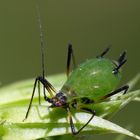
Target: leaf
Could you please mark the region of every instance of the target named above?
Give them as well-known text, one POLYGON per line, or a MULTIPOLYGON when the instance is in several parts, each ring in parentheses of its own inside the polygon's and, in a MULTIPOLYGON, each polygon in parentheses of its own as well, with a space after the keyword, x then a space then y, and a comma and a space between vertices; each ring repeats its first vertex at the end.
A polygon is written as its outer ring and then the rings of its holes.
MULTIPOLYGON (((126 135, 123 135, 122 134, 118 135, 115 139, 116 140, 125 140, 126 139, 126 135)), ((128 125, 130 126, 127 126, 127 129, 130 130, 132 129, 132 126, 128 125)))
MULTIPOLYGON (((54 137, 52 136, 71 134, 71 131, 69 127, 69 123, 67 119, 67 115, 64 109, 59 108, 55 109, 49 109, 44 101, 40 107, 38 104, 38 96, 36 92, 32 107, 28 118, 25 122, 21 121, 24 119, 31 96, 33 85, 33 80, 25 80, 27 81, 20 82, 4 87, 0 89, 0 137, 4 140, 8 140, 13 138, 15 140, 20 138, 20 140, 26 140, 42 138, 46 137, 49 138, 54 137)), ((113 97, 108 101, 97 104, 91 106, 96 110, 97 114, 87 127, 82 131, 79 136, 84 135, 94 134, 109 133, 118 133, 126 135, 134 138, 139 140, 140 137, 125 129, 105 119, 105 118, 109 118, 125 106, 131 101, 137 98, 140 94, 140 90, 130 92, 122 96, 113 97)), ((75 110, 72 110, 74 117, 76 127, 79 128, 90 118, 90 114, 85 113, 81 112, 75 112, 75 110)), ((66 79, 63 73, 59 75, 51 76, 47 78, 54 86, 58 91, 64 83, 66 79)))
POLYGON ((134 101, 139 101, 140 103, 140 97, 136 97, 135 99, 134 97, 134 101))
MULTIPOLYGON (((18 82, 17 82, 7 86, 1 88, 0 91, 0 105, 5 104, 6 106, 6 104, 24 101, 29 102, 29 100, 31 97, 31 95, 34 83, 34 80, 26 80, 18 82), (9 92, 10 90, 10 94, 9 92)), ((57 90, 61 90, 60 89, 66 80, 66 76, 63 74, 57 74, 59 75, 48 76, 48 78, 47 78, 57 90)), ((38 99, 38 95, 36 92, 34 100, 38 99)))
MULTIPOLYGON (((6 116, 7 118, 6 122, 0 127, 0 131, 3 132, 3 139, 9 139, 14 136, 15 140, 19 138, 20 136, 20 139, 36 139, 42 137, 54 136, 67 134, 71 134, 71 130, 70 130, 68 121, 65 117, 66 114, 65 114, 63 109, 55 110, 56 111, 52 110, 51 111, 47 110, 45 106, 39 107, 39 112, 38 111, 37 106, 33 106, 29 118, 26 122, 22 122, 22 120, 26 111, 26 106, 22 106, 24 107, 11 107, 9 112, 9 108, 1 110, 6 116), (59 116, 53 116, 58 113, 58 112, 64 115, 59 116), (37 113, 39 113, 43 116, 41 120, 40 117, 35 117, 40 115, 37 113), (8 120, 8 115, 10 118, 8 120), (13 120, 12 124, 11 120, 13 120), (13 118, 10 117, 11 115, 13 118), (56 117, 55 118, 55 119, 52 118, 56 117)), ((86 128, 81 134, 91 134, 110 133, 119 133, 127 135, 135 138, 139 140, 140 138, 129 131, 119 126, 99 117, 95 116, 94 118, 86 128)), ((86 123, 90 116, 90 114, 80 112, 75 114, 76 120, 76 126, 79 127, 86 123)))

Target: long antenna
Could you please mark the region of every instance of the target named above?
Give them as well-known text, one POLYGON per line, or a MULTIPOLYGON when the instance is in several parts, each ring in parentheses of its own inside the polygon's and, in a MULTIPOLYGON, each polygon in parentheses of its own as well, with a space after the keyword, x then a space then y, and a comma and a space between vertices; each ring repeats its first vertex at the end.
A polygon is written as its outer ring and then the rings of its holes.
MULTIPOLYGON (((36 6, 37 12, 37 16, 39 27, 40 34, 40 38, 41 52, 41 57, 42 61, 41 59, 42 63, 42 75, 44 81, 45 78, 45 53, 44 55, 45 49, 45 44, 43 38, 44 38, 43 33, 42 25, 41 20, 40 13, 38 5, 36 6)), ((40 83, 38 83, 38 87, 39 99, 39 104, 41 104, 40 91, 40 83)), ((43 84, 43 89, 44 99, 46 96, 45 91, 45 87, 43 84)))
POLYGON ((44 80, 45 76, 45 64, 44 66, 45 62, 45 54, 44 56, 45 48, 45 44, 43 38, 44 38, 43 33, 42 25, 41 20, 39 8, 40 7, 36 6, 37 12, 37 16, 39 27, 40 34, 40 38, 41 52, 42 66, 42 75, 44 80))

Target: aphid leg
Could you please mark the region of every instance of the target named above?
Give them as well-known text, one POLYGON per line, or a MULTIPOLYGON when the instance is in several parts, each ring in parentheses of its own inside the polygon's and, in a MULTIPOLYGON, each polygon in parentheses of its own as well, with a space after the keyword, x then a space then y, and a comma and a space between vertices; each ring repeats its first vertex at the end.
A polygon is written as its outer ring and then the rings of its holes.
POLYGON ((34 84, 32 95, 30 101, 27 112, 26 113, 25 117, 23 121, 26 119, 27 119, 29 113, 32 103, 32 102, 34 95, 36 86, 38 79, 36 77, 34 84))
POLYGON ((128 91, 129 87, 130 86, 126 85, 122 87, 121 87, 118 89, 104 96, 99 100, 102 100, 107 99, 107 98, 119 93, 123 91, 124 91, 123 95, 124 94, 128 91))
POLYGON ((76 132, 74 124, 72 119, 72 115, 70 111, 70 108, 67 108, 68 118, 69 116, 70 125, 72 133, 72 134, 76 134, 76 132))
MULTIPOLYGON (((38 79, 38 100, 40 106, 41 104, 41 100, 40 87, 40 81, 38 79)), ((44 98, 46 96, 45 92, 45 88, 43 84, 43 90, 44 98)))
POLYGON ((93 115, 91 117, 84 126, 82 126, 76 133, 74 122, 73 124, 72 116, 70 110, 70 108, 67 108, 68 116, 70 121, 70 125, 72 133, 75 135, 81 132, 89 123, 93 118, 95 115, 95 111, 87 108, 81 108, 79 109, 90 113, 93 115))
POLYGON ((41 105, 41 101, 40 90, 40 82, 38 80, 38 97, 39 105, 41 105))
POLYGON ((68 78, 70 71, 71 59, 72 59, 74 67, 75 69, 76 66, 74 54, 72 46, 72 44, 68 44, 68 48, 67 59, 67 70, 66 73, 68 78))
POLYGON ((101 58, 110 50, 110 46, 111 46, 110 44, 100 55, 96 56, 96 58, 101 58))
MULTIPOLYGON (((38 81, 42 83, 43 87, 47 90, 51 97, 54 97, 53 92, 56 93, 56 91, 54 87, 49 83, 47 79, 46 78, 45 80, 43 76, 40 76, 36 78, 38 81)), ((44 94, 44 98, 47 102, 49 100, 46 100, 47 98, 46 94, 45 93, 46 92, 43 92, 44 94)), ((42 90, 44 91, 44 89, 42 90)))
MULTIPOLYGON (((26 113, 25 117, 23 121, 26 119, 27 119, 27 118, 29 114, 29 113, 32 103, 35 91, 37 84, 38 81, 42 83, 43 85, 47 90, 51 97, 55 96, 53 94, 53 92, 57 93, 56 92, 53 86, 45 79, 41 76, 40 76, 36 78, 34 84, 33 90, 30 102, 28 108, 27 112, 26 113)), ((49 102, 50 102, 50 98, 46 96, 45 92, 44 95, 44 99, 49 102)))

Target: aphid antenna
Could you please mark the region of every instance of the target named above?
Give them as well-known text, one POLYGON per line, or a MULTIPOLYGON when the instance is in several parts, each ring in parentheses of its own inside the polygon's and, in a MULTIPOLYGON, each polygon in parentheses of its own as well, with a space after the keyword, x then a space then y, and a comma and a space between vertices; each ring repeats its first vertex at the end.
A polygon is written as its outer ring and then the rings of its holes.
POLYGON ((37 18, 39 26, 40 35, 40 39, 41 51, 41 55, 42 69, 42 75, 44 79, 45 77, 45 53, 44 55, 45 49, 45 45, 44 41, 43 37, 44 39, 43 33, 42 24, 41 20, 40 13, 38 5, 36 6, 37 14, 37 18))
MULTIPOLYGON (((41 63, 42 63, 42 77, 43 77, 43 79, 45 79, 45 43, 44 43, 44 39, 43 38, 45 37, 43 36, 43 28, 42 28, 42 22, 41 21, 40 11, 38 5, 36 5, 36 11, 37 11, 37 20, 38 20, 38 24, 39 24, 39 32, 40 32, 40 35, 39 36, 40 36, 40 45, 41 45, 41 63)), ((45 86, 43 86, 43 92, 45 97, 45 86)), ((38 88, 40 90, 40 84, 38 83, 38 88)), ((39 91, 39 94, 40 94, 40 91, 39 91)), ((40 95, 39 95, 39 98, 40 98, 40 95)), ((40 100, 40 99, 39 99, 40 100)), ((40 101, 39 102, 40 102, 40 101)))
POLYGON ((100 55, 96 56, 96 58, 102 58, 106 53, 107 55, 107 53, 110 49, 112 45, 111 44, 109 45, 108 46, 100 55))

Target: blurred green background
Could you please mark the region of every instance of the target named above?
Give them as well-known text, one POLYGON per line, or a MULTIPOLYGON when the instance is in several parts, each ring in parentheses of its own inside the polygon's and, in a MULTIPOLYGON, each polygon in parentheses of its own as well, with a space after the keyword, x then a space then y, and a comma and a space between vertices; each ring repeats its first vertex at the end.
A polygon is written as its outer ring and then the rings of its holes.
MULTIPOLYGON (((123 68, 123 78, 122 83, 126 82, 137 74, 140 70, 140 4, 140 0, 105 0, 73 0, 69 1, 65 0, 24 0, 1 0, 0 3, 0 81, 2 86, 15 81, 22 80, 35 77, 41 74, 41 53, 40 49, 39 26, 37 21, 36 4, 39 6, 43 28, 44 39, 46 43, 45 51, 46 55, 45 61, 46 73, 48 75, 56 73, 65 72, 66 67, 67 45, 70 41, 73 45, 76 57, 77 63, 82 63, 85 59, 94 57, 110 44, 113 46, 107 56, 113 59, 117 59, 122 51, 127 50, 128 60, 127 64, 123 68)), ((122 126, 126 127, 131 124, 134 132, 140 135, 140 103, 135 103, 130 104, 113 118, 113 121, 122 126)), ((102 136, 96 136, 93 138, 97 140, 106 139, 104 138, 113 140, 115 135, 104 135, 102 136)), ((136 88, 140 88, 139 84, 136 88)))

